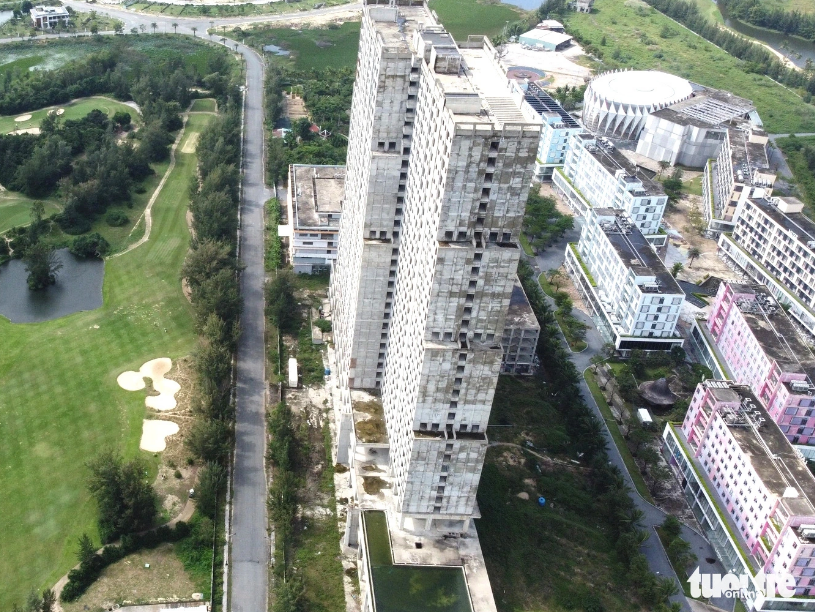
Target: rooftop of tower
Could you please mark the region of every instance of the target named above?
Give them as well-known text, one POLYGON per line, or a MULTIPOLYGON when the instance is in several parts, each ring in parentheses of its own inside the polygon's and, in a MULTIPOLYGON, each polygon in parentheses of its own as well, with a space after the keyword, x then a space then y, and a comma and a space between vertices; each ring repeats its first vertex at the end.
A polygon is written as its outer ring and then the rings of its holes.
POLYGON ((453 115, 456 123, 486 124, 500 129, 507 124, 538 126, 542 123, 540 117, 529 108, 524 108, 522 95, 512 91, 510 82, 499 63, 497 52, 487 38, 482 36, 470 36, 467 41, 456 42, 439 22, 435 13, 424 4, 404 0, 393 6, 366 1, 366 11, 372 20, 386 50, 393 53, 409 53, 422 59, 433 73, 435 81, 444 94, 446 107, 453 115))

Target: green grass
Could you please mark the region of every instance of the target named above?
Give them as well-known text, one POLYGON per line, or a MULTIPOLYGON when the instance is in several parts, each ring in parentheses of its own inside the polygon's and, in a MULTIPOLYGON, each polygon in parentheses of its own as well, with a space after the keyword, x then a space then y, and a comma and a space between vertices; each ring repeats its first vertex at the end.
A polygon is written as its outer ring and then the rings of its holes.
POLYGON ((593 373, 588 370, 583 374, 590 391, 602 414, 617 448, 621 455, 638 493, 647 501, 654 503, 653 498, 627 445, 608 404, 605 399, 593 373))
POLYGON ((440 20, 447 30, 457 40, 466 40, 468 35, 485 35, 491 37, 501 33, 505 26, 507 21, 512 22, 516 21, 523 17, 525 12, 513 6, 489 0, 430 0, 428 7, 436 12, 440 20))
POLYGON ((141 121, 141 116, 135 109, 120 102, 105 97, 96 96, 92 97, 76 99, 66 104, 45 108, 28 113, 12 116, 0 116, 0 134, 6 134, 18 129, 38 128, 50 110, 63 107, 65 111, 60 117, 61 121, 79 119, 96 109, 104 112, 111 117, 115 112, 122 111, 129 113, 134 124, 139 125, 141 121), (19 122, 14 121, 17 116, 23 116, 31 113, 31 119, 19 122))
POLYGON ((527 256, 534 257, 534 252, 530 244, 528 239, 525 234, 521 233, 519 236, 519 240, 524 251, 527 256))
MULTIPOLYGON (((28 225, 30 222, 30 212, 31 206, 35 200, 28 198, 24 195, 13 192, 4 191, 0 193, 0 235, 12 227, 28 225)), ((52 214, 61 210, 61 206, 53 199, 43 200, 45 207, 45 216, 49 216, 52 214)))
POLYGON ((338 28, 309 28, 297 30, 289 28, 278 28, 262 25, 244 31, 246 43, 259 49, 264 45, 271 44, 279 46, 291 52, 290 58, 266 54, 266 58, 271 58, 280 63, 288 63, 299 69, 312 69, 350 67, 355 65, 359 45, 360 21, 342 23, 338 28))
MULTIPOLYGON (((30 588, 48 588, 75 563, 76 539, 86 531, 97 541, 95 507, 85 487, 85 463, 99 448, 114 447, 128 456, 137 455, 144 409, 144 394, 125 392, 115 383, 119 372, 136 369, 147 360, 164 355, 176 359, 190 353, 195 341, 191 308, 183 295, 178 274, 188 247, 189 236, 185 219, 190 181, 196 170, 195 154, 177 153, 177 163, 154 206, 151 240, 132 252, 106 262, 102 308, 39 324, 13 325, 0 317, 0 436, 9 443, 0 444, 0 533, 4 533, 0 568, 4 586, 0 591, 0 609, 10 609, 14 603, 22 603, 30 588)), ((186 138, 199 131, 213 118, 209 115, 193 115, 187 123, 186 138)))
POLYGON ((11 61, 0 65, 0 74, 13 70, 27 71, 41 63, 44 59, 43 56, 37 55, 26 57, 11 61))
POLYGON ((565 421, 568 417, 551 404, 551 392, 541 376, 521 377, 499 376, 488 433, 492 440, 524 445, 527 440, 535 444, 536 452, 559 462, 554 464, 527 453, 499 446, 489 449, 478 491, 478 502, 482 517, 476 524, 498 612, 540 611, 549 612, 600 610, 607 612, 639 612, 607 531, 602 502, 589 492, 588 473, 567 460, 575 453, 565 421), (543 509, 535 502, 538 495, 546 496, 547 504, 543 509), (531 499, 522 501, 516 494, 526 491, 531 499))
POLYGON ((217 112, 216 100, 212 98, 201 98, 193 101, 191 109, 191 112, 217 112))
POLYGON ((789 12, 796 11, 803 13, 811 13, 815 12, 815 4, 810 0, 759 0, 759 4, 768 9, 777 9, 779 8, 789 12))
POLYGON ((662 70, 708 86, 724 89, 753 100, 767 130, 771 133, 815 132, 815 107, 804 103, 797 94, 774 82, 765 76, 743 72, 744 63, 696 35, 655 10, 626 6, 625 0, 596 0, 592 14, 571 13, 565 17, 568 32, 599 47, 603 50, 606 68, 619 67, 662 70), (665 25, 677 34, 667 38, 661 38, 660 33, 665 25), (615 50, 619 50, 618 60, 611 59, 615 50), (599 46, 604 36, 607 42, 605 48, 599 46))
POLYGON ((683 191, 689 194, 693 195, 702 196, 702 175, 693 179, 683 182, 683 191))

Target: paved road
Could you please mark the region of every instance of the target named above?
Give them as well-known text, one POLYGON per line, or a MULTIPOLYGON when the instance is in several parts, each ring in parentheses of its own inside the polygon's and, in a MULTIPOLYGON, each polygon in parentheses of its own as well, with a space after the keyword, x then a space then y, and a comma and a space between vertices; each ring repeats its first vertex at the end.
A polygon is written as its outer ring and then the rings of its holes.
MULTIPOLYGON (((653 528, 661 525, 667 514, 644 499, 637 492, 630 474, 612 438, 605 421, 585 382, 581 376, 580 387, 584 401, 591 407, 596 417, 604 424, 604 432, 608 446, 610 462, 617 467, 624 476, 630 488, 630 495, 637 508, 644 513, 643 525, 651 535, 641 548, 653 573, 674 579, 679 589, 678 593, 670 599, 681 604, 683 612, 691 612, 691 608, 682 592, 680 583, 653 528)), ((583 219, 575 217, 575 230, 569 231, 563 239, 534 258, 530 262, 539 272, 558 268, 564 263, 566 243, 578 241, 583 219)), ((727 573, 720 563, 708 564, 706 558, 716 558, 715 553, 707 540, 697 532, 683 525, 682 537, 690 543, 692 552, 697 556, 701 573, 727 573)), ((585 340, 588 346, 582 353, 572 353, 572 360, 579 372, 583 372, 590 366, 592 357, 600 353, 604 344, 590 317, 575 309, 573 313, 577 318, 589 326, 585 340)), ((723 598, 710 602, 726 611, 732 611, 736 600, 723 598)), ((547 297, 550 304, 554 307, 554 301, 547 297)), ((567 342, 563 339, 564 345, 568 348, 567 342)))
POLYGON ((267 490, 265 468, 265 409, 264 288, 265 280, 264 261, 264 203, 270 196, 264 177, 264 149, 263 60, 252 50, 239 45, 238 50, 245 57, 247 70, 247 85, 245 105, 243 195, 240 244, 241 261, 245 267, 240 281, 243 298, 242 333, 238 347, 236 441, 232 529, 233 533, 231 563, 231 608, 233 612, 263 612, 267 607, 269 548, 266 508, 267 490))
POLYGON ((217 27, 292 20, 294 18, 299 19, 344 13, 350 10, 361 11, 362 4, 358 2, 307 11, 299 11, 274 15, 219 18, 167 16, 151 14, 144 14, 108 5, 92 4, 78 0, 66 0, 64 4, 78 10, 88 12, 92 11, 118 19, 124 22, 124 31, 129 32, 131 28, 144 25, 148 36, 152 31, 151 24, 156 23, 158 27, 156 31, 173 33, 172 23, 178 23, 177 33, 182 34, 195 35, 192 28, 197 28, 197 36, 205 36, 207 30, 213 25, 217 27))

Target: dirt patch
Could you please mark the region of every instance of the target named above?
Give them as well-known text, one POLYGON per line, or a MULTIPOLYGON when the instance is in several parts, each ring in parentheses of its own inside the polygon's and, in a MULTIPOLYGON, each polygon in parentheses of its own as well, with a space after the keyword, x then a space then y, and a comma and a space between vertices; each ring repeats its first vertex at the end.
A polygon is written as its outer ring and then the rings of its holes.
POLYGON ((666 210, 663 220, 669 234, 668 246, 664 259, 666 265, 669 269, 677 262, 683 263, 684 268, 678 275, 679 279, 697 283, 702 281, 707 276, 714 276, 728 280, 737 280, 736 276, 717 254, 717 241, 702 236, 697 229, 692 226, 689 217, 694 208, 698 208, 702 203, 702 197, 693 195, 687 195, 680 199, 672 210, 666 210), (688 251, 692 248, 698 248, 702 254, 689 264, 688 251))
POLYGON ((293 120, 301 118, 307 118, 308 116, 303 99, 295 94, 284 93, 283 107, 284 107, 284 115, 293 120))
POLYGON ((168 543, 159 546, 152 550, 145 550, 135 553, 108 567, 81 598, 75 602, 62 605, 64 612, 82 612, 90 610, 107 610, 124 603, 146 603, 158 601, 189 600, 197 589, 185 572, 182 564, 175 554, 174 545, 168 543))
POLYGON ((389 487, 388 483, 384 480, 375 476, 363 476, 363 488, 366 494, 371 495, 377 495, 384 489, 389 487))

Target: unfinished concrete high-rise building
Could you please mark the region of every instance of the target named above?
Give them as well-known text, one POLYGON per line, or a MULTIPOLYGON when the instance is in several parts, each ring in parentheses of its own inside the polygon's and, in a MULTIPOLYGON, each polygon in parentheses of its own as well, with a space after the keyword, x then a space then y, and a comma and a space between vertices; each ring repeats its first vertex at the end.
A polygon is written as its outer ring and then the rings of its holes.
POLYGON ((512 90, 490 42, 481 35, 456 44, 424 3, 395 1, 388 4, 365 3, 351 118, 344 208, 330 292, 334 322, 339 444, 338 461, 349 460, 348 445, 357 444, 351 390, 365 389, 381 395, 389 457, 391 506, 400 522, 452 531, 467 531, 475 509, 476 492, 487 447, 486 429, 502 359, 501 343, 519 258, 518 240, 542 126, 539 116, 512 90))

